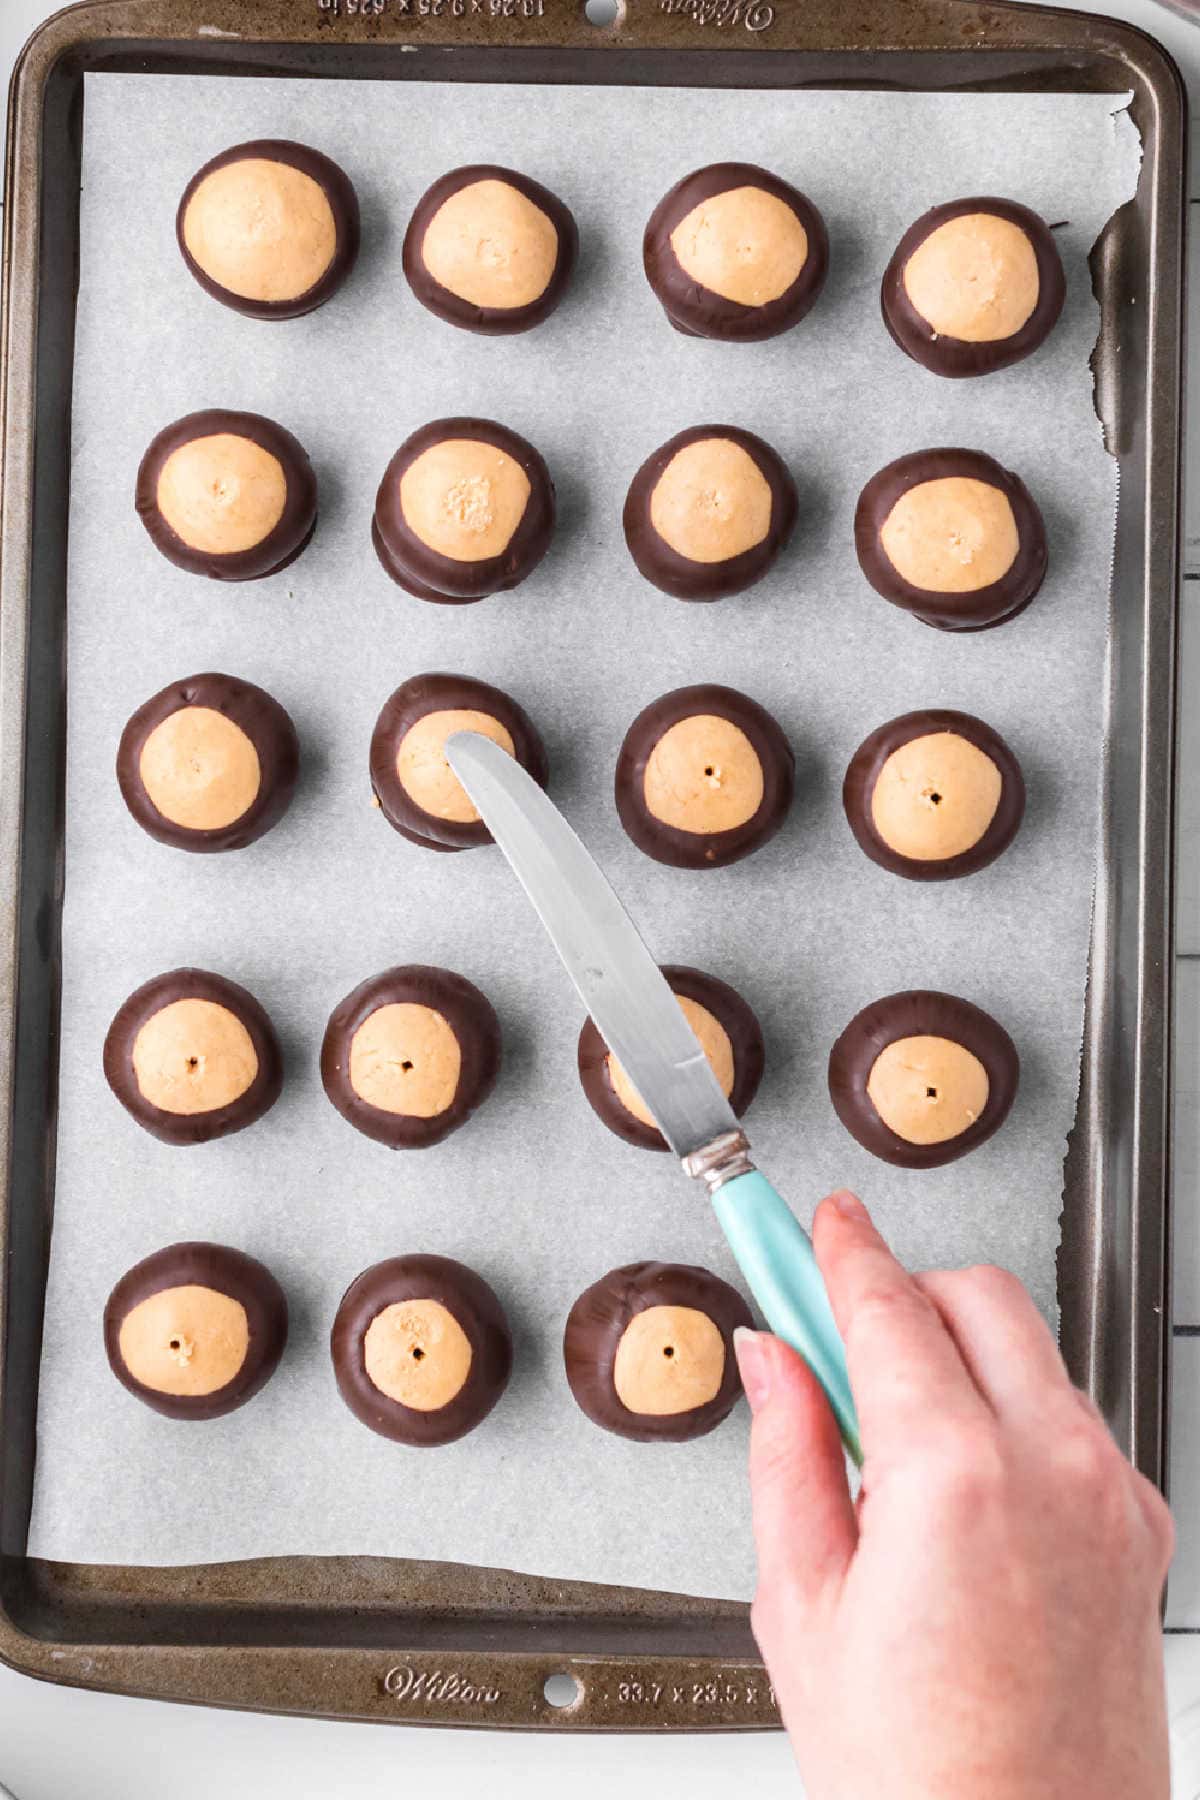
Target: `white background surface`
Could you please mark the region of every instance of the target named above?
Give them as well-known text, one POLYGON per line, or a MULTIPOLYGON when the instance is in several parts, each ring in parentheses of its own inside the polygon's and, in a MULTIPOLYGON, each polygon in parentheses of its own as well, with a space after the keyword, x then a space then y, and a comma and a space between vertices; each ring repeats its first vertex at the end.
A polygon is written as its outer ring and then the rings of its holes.
MULTIPOLYGON (((785 1741, 779 1736, 743 1738, 597 1738, 541 1737, 395 1729, 208 1712, 50 1687, 0 1670, 0 1778, 23 1800, 137 1800, 170 1792, 172 1800, 253 1794, 257 1800, 382 1796, 416 1780, 452 1800, 477 1793, 484 1779, 491 1794, 537 1800, 567 1791, 579 1800, 608 1799, 615 1782, 630 1799, 685 1790, 693 1800, 726 1795, 732 1784, 752 1785, 765 1800, 799 1793, 785 1741)), ((1185 586, 1179 962, 1179 1074, 1175 1317, 1177 1326, 1174 1500, 1181 1541, 1172 1587, 1168 1666, 1180 1747, 1200 1734, 1191 1709, 1200 1704, 1200 1638, 1178 1635, 1179 1627, 1200 1629, 1200 1210, 1195 1189, 1200 1176, 1200 667, 1200 515, 1195 508, 1188 536, 1196 579, 1185 586)), ((1191 26, 1149 0, 1123 0, 1110 8, 1161 37, 1179 61, 1196 97, 1200 92, 1200 26, 1191 26)), ((52 8, 40 0, 0 0, 0 69, 6 73, 25 36, 52 8)), ((1200 1794, 1200 1772, 1176 1786, 1186 1800, 1200 1794)), ((1194 355, 1191 388, 1200 392, 1200 358, 1194 355)))

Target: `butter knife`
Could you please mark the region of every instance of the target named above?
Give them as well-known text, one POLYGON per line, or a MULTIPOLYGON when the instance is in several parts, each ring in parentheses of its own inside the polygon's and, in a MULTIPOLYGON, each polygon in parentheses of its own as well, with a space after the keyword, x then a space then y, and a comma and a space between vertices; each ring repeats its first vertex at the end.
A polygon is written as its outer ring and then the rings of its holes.
POLYGON ((771 1330, 803 1355, 829 1400, 849 1456, 861 1465, 858 1424, 844 1353, 809 1238, 792 1212, 751 1160, 749 1143, 671 989, 599 866, 541 788, 502 747, 477 733, 462 732, 448 738, 445 755, 524 888, 611 1053, 619 1060, 687 1174, 704 1182, 733 1254, 771 1330))

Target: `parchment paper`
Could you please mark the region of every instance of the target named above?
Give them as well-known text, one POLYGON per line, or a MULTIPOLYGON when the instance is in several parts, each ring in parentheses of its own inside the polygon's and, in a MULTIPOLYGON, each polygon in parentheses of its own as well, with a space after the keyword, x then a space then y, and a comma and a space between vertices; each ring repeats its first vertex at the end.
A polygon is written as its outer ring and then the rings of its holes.
POLYGON ((402 678, 432 668, 483 676, 518 696, 546 735, 555 798, 582 830, 663 959, 692 962, 730 979, 760 1013, 769 1047, 766 1080, 748 1121, 761 1162, 807 1222, 817 1198, 839 1182, 858 1186, 902 1255, 916 1267, 995 1259, 1019 1272, 1052 1318, 1064 1141, 1074 1114, 1096 835, 1100 712, 1115 479, 1093 411, 1088 357, 1097 329, 1086 252, 1136 181, 1139 147, 1120 98, 596 90, 111 76, 87 79, 71 521, 67 892, 57 1189, 31 1551, 60 1559, 174 1563, 278 1553, 373 1553, 494 1564, 548 1574, 743 1598, 754 1570, 744 1478, 746 1411, 691 1447, 640 1447, 597 1432, 570 1401, 558 1349, 565 1315, 580 1290, 614 1264, 643 1257, 697 1261, 738 1280, 704 1200, 668 1158, 625 1147, 592 1116, 574 1074, 580 1006, 499 853, 434 856, 404 842, 371 805, 366 752, 377 709, 402 678), (1004 629, 958 638, 926 629, 873 595, 851 552, 852 507, 863 481, 897 453, 934 444, 976 445, 1022 473, 1047 515, 1052 567, 1036 604, 1004 629), (335 1394, 326 1337, 340 1294, 366 1264, 418 1248, 463 1258, 495 1284, 515 1327, 516 1375, 490 1421, 460 1444, 432 1452, 395 1447, 361 1428, 335 1394), (542 448, 559 486, 561 525, 542 568, 515 593, 456 610, 417 603, 383 577, 368 541, 374 491, 389 454, 430 417, 476 412, 506 421, 542 448), (808 191, 829 221, 832 277, 810 320, 772 343, 738 348, 689 340, 669 330, 640 270, 640 230, 658 196, 692 166, 727 157, 762 162, 808 191), (656 866, 624 839, 610 795, 616 751, 633 714, 664 689, 710 678, 744 688, 778 716, 798 754, 798 800, 778 840, 734 869, 697 875, 656 866), (1070 285, 1064 320, 1036 358, 985 380, 938 381, 897 352, 878 319, 878 277, 903 228, 930 203, 972 191, 1017 196, 1056 223, 1070 285), (847 1137, 826 1098, 829 1044, 861 1004, 909 984, 959 991, 998 1015, 1020 1045, 1023 1084, 1010 1123, 971 1158, 932 1173, 890 1171, 847 1137), (249 322, 208 299, 185 271, 172 235, 176 200, 195 167, 228 144, 263 135, 311 140, 347 167, 364 204, 364 255, 348 288, 309 320, 249 322), (448 964, 480 983, 502 1015, 507 1057, 498 1092, 466 1130, 425 1153, 391 1153, 349 1129, 322 1095, 316 1056, 328 1011, 360 978, 407 959, 448 964), (118 1387, 102 1354, 101 1311, 110 1286, 140 1256, 185 1236, 229 1242, 265 1259, 289 1293, 293 1335, 281 1370, 252 1405, 207 1426, 165 1422, 118 1387), (304 748, 302 787, 286 821, 247 852, 200 858, 156 845, 125 814, 112 769, 126 716, 164 683, 212 667, 260 682, 292 711, 304 748), (321 520, 311 549, 279 578, 227 587, 177 571, 155 552, 132 511, 133 472, 156 429, 209 404, 261 410, 297 432, 319 470, 321 520), (861 737, 886 718, 921 704, 977 711, 1009 738, 1028 774, 1030 811, 1014 847, 989 871, 925 888, 886 875, 859 852, 840 814, 840 775, 861 737), (100 1045, 115 1008, 143 979, 190 962, 249 985, 281 1030, 288 1065, 283 1099, 254 1129, 202 1148, 169 1148, 138 1129, 105 1088, 100 1045), (776 571, 746 595, 711 607, 677 604, 639 579, 620 536, 623 492, 643 456, 674 431, 703 420, 747 425, 779 448, 801 487, 801 526, 776 571), (424 312, 401 278, 400 242, 411 205, 442 170, 484 158, 514 164, 552 186, 578 215, 584 253, 568 299, 547 325, 512 341, 471 337, 424 312))

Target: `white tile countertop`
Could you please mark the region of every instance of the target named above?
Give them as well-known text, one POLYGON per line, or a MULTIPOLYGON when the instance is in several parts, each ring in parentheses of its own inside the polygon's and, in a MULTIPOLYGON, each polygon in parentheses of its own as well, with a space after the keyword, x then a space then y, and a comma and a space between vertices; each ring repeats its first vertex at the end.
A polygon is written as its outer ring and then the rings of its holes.
MULTIPOLYGON (((137 1800, 170 1791, 173 1800, 252 1793, 257 1800, 306 1800, 311 1795, 353 1800, 393 1793, 414 1779, 451 1799, 476 1793, 483 1770, 492 1794, 540 1800, 567 1790, 578 1800, 607 1800, 616 1784, 629 1799, 685 1790, 692 1800, 724 1799, 734 1781, 770 1800, 800 1795, 783 1736, 708 1738, 565 1738, 396 1729, 212 1712, 63 1689, 32 1682, 0 1667, 0 1796, 6 1784, 20 1800, 137 1800)), ((1200 1800, 1200 331, 1194 331, 1189 374, 1191 452, 1182 613, 1177 972, 1177 1102, 1175 1146, 1173 1492, 1180 1546, 1171 1579, 1167 1652, 1179 1800, 1200 1800)), ((1165 43, 1179 62, 1200 114, 1200 0, 1196 0, 1196 24, 1155 0, 1110 0, 1106 10, 1135 22, 1165 43)), ((44 0, 0 0, 0 71, 5 79, 24 37, 54 8, 44 0)), ((1200 153, 1193 153, 1193 207, 1200 208, 1200 153)), ((1200 275, 1200 229, 1191 244, 1192 275, 1200 275)))

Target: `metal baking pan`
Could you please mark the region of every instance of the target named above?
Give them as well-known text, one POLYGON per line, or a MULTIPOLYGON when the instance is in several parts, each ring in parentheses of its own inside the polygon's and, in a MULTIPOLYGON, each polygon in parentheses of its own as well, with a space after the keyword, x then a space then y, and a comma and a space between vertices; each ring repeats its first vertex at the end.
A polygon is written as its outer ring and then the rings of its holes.
POLYGON ((67 512, 83 75, 99 71, 725 87, 1132 91, 1145 154, 1137 195, 1111 222, 1091 262, 1104 323, 1094 363, 1097 403, 1120 474, 1103 772, 1103 809, 1081 1092, 1068 1169, 1059 1270, 1063 1347, 1075 1379, 1098 1400, 1125 1450, 1152 1479, 1165 1486, 1169 1330, 1168 1181, 1172 810, 1186 105, 1177 71, 1160 47, 1131 27, 1076 13, 938 0, 625 0, 611 25, 591 25, 581 0, 238 0, 89 0, 44 24, 19 59, 10 95, 5 227, 0 528, 0 989, 6 1026, 0 1044, 0 1653, 14 1668, 55 1681, 173 1700, 372 1720, 560 1729, 731 1729, 779 1723, 743 1606, 417 1561, 285 1558, 169 1570, 54 1564, 27 1557, 43 1304, 53 1211, 63 827, 67 512), (552 1675, 573 1676, 574 1700, 555 1706, 544 1690, 552 1675))

